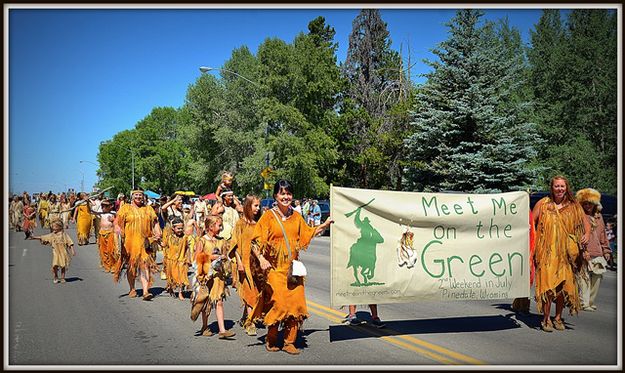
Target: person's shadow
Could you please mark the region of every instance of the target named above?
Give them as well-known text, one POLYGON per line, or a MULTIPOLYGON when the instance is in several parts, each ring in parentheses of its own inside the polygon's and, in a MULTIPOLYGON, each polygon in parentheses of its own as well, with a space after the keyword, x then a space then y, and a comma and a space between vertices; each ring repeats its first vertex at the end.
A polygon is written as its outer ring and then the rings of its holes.
MULTIPOLYGON (((313 333, 322 331, 326 331, 329 329, 305 329, 299 331, 296 340, 294 344, 296 348, 303 349, 308 348, 307 337, 313 333)), ((266 332, 265 334, 256 338, 257 342, 248 344, 247 347, 258 346, 264 346, 266 342, 266 332)), ((283 330, 280 330, 277 337, 278 343, 276 347, 283 348, 284 344, 284 334, 283 330)))
MULTIPOLYGON (((215 336, 219 333, 219 329, 217 321, 213 321, 215 322, 209 323, 208 328, 213 334, 213 336, 215 336)), ((224 321, 224 326, 226 330, 228 330, 234 327, 235 323, 234 321, 227 319, 225 320, 224 321)), ((195 336, 202 336, 201 326, 200 330, 196 331, 194 335, 195 336)), ((237 333, 237 337, 238 335, 240 333, 237 333)), ((213 310, 211 313, 215 311, 213 310)), ((199 318, 201 319, 201 315, 199 318)))
MULTIPOLYGON (((448 333, 464 333, 494 331, 513 329, 522 327, 513 319, 500 315, 493 315, 491 316, 474 316, 420 319, 416 320, 407 320, 385 321, 386 326, 383 328, 375 328, 368 323, 357 326, 352 326, 344 324, 330 326, 330 342, 376 337, 377 338, 388 336, 448 333)), ((356 314, 359 319, 371 322, 371 315, 367 312, 357 312, 356 314)))
POLYGON ((85 281, 82 278, 78 277, 69 277, 64 280, 69 283, 79 281, 85 281))
MULTIPOLYGON (((515 321, 512 319, 513 315, 516 322, 525 324, 527 327, 538 330, 541 330, 541 323, 543 316, 537 313, 517 311, 513 310, 511 304, 507 303, 499 303, 497 304, 493 304, 494 307, 498 309, 510 311, 509 313, 503 316, 509 319, 515 321)), ((563 314, 562 319, 566 329, 574 330, 570 323, 567 322, 563 314)))

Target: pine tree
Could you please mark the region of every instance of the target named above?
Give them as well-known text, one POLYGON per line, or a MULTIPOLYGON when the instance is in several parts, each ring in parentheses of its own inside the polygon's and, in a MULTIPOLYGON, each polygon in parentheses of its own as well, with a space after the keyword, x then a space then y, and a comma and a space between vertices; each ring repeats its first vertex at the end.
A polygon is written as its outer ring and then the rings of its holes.
POLYGON ((341 122, 333 134, 339 141, 343 158, 339 166, 342 170, 340 183, 368 188, 378 188, 389 185, 389 166, 399 148, 390 141, 384 141, 395 128, 393 119, 389 117, 389 110, 400 101, 401 93, 407 86, 401 59, 399 53, 391 49, 390 35, 378 9, 363 9, 354 20, 346 60, 342 67, 343 74, 349 83, 341 102, 341 122))
POLYGON ((417 97, 418 103, 413 114, 414 134, 405 141, 411 164, 406 170, 406 188, 416 190, 450 190, 468 192, 494 192, 524 189, 533 181, 534 170, 530 165, 536 153, 533 144, 536 138, 534 124, 523 119, 523 111, 527 109, 526 103, 519 102, 517 93, 522 75, 521 71, 496 33, 493 24, 478 25, 482 12, 474 9, 460 10, 448 25, 451 37, 433 51, 441 61, 428 62, 434 69, 428 76, 428 80, 417 97))
POLYGON ((557 174, 565 174, 575 188, 592 187, 612 193, 616 192, 616 178, 617 64, 616 14, 612 11, 600 9, 576 9, 568 16, 568 28, 560 19, 559 10, 545 10, 535 29, 531 34, 531 47, 528 52, 530 68, 530 88, 535 104, 534 117, 541 135, 547 144, 540 148, 539 157, 545 167, 539 182, 545 189, 551 177, 557 174))

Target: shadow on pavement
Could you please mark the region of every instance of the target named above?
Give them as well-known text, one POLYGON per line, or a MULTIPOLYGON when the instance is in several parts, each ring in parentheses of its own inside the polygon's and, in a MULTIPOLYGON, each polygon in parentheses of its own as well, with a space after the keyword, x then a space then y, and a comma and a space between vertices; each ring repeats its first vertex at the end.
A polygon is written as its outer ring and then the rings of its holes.
POLYGON ((434 334, 444 333, 481 332, 504 330, 519 328, 521 327, 515 320, 501 315, 494 316, 474 316, 430 319, 416 320, 385 321, 387 327, 379 329, 365 324, 359 326, 337 325, 329 326, 330 332, 330 342, 364 338, 403 335, 434 334))
POLYGON ((78 277, 67 277, 65 280, 70 283, 72 282, 79 281, 85 281, 82 278, 78 277))
MULTIPOLYGON (((503 316, 512 320, 511 321, 525 324, 526 326, 537 330, 541 330, 542 315, 537 313, 527 312, 519 312, 512 310, 511 304, 504 303, 500 304, 492 304, 495 308, 509 311, 511 312, 503 316), (511 319, 514 315, 515 320, 511 319)), ((566 329, 574 330, 572 324, 568 323, 564 312, 563 312, 562 319, 564 322, 566 329)), ((553 312, 551 318, 553 321, 553 312)))
MULTIPOLYGON (((308 336, 316 332, 322 331, 326 331, 328 329, 306 329, 298 333, 295 343, 295 347, 300 349, 304 349, 308 348, 307 339, 308 336)), ((253 343, 247 344, 248 347, 257 346, 264 346, 266 341, 266 332, 262 331, 258 328, 258 334, 259 334, 256 338, 257 342, 253 343)), ((283 347, 284 337, 283 331, 281 329, 278 334, 278 342, 277 346, 281 348, 283 347)), ((243 336, 245 333, 243 330, 243 336)))

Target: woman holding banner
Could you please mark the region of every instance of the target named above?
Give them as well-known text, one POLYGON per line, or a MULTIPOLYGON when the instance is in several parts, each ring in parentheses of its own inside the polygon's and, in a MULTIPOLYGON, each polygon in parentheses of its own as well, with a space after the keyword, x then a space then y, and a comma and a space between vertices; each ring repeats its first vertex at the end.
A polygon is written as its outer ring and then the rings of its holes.
POLYGON ((568 181, 564 176, 555 176, 550 183, 550 195, 543 198, 535 205, 532 212, 536 229, 535 263, 536 267, 535 279, 536 283, 535 295, 538 310, 543 313, 543 319, 540 326, 544 332, 552 332, 554 328, 558 330, 566 330, 561 317, 564 306, 568 307, 571 315, 576 314, 580 307, 578 288, 574 274, 579 268, 578 261, 581 245, 585 245, 589 239, 590 226, 584 217, 584 211, 571 192, 568 181), (556 305, 555 316, 552 324, 550 317, 551 303, 555 300, 556 305))
POLYGON ((262 270, 266 271, 266 281, 260 289, 261 293, 250 317, 251 323, 261 319, 267 327, 266 348, 269 352, 279 351, 277 338, 279 324, 283 325, 284 345, 282 350, 290 354, 298 355, 301 351, 294 346, 299 327, 308 316, 304 288, 304 279, 299 276, 288 276, 294 260, 298 259, 300 250, 306 249, 310 243, 313 237, 324 231, 333 221, 330 217, 322 224, 316 227, 309 227, 300 214, 295 212, 291 206, 294 191, 291 183, 285 180, 279 180, 274 186, 274 198, 277 202, 277 206, 265 212, 256 225, 252 237, 251 251, 259 260, 262 270))

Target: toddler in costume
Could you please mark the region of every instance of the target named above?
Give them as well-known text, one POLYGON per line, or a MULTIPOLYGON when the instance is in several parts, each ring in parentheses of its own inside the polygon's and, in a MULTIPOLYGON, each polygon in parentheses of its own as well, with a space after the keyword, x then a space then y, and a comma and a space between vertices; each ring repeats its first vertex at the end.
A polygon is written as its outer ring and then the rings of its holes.
POLYGON ((60 220, 53 220, 50 224, 53 232, 42 236, 31 236, 31 239, 39 240, 44 245, 48 245, 52 246, 52 271, 54 278, 52 283, 66 283, 65 279, 66 271, 70 264, 71 260, 70 251, 72 256, 76 255, 74 248, 74 243, 67 233, 64 232, 63 227, 63 222, 60 220), (58 278, 58 271, 60 268, 61 278, 58 278))

